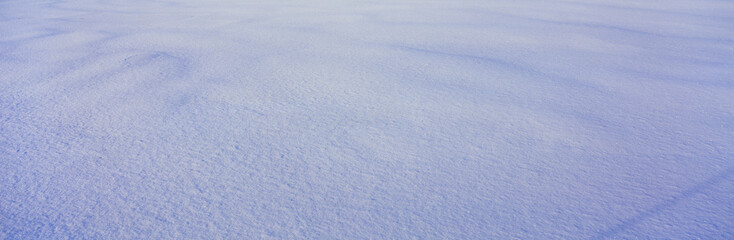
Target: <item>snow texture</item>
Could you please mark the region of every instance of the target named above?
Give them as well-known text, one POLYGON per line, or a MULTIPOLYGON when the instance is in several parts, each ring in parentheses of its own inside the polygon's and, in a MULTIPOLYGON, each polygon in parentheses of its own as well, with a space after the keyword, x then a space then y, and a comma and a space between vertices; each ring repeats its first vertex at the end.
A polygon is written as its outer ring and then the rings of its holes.
POLYGON ((630 239, 734 239, 734 2, 726 0, 565 0, 124 0, 0 0, 0 239, 630 239))

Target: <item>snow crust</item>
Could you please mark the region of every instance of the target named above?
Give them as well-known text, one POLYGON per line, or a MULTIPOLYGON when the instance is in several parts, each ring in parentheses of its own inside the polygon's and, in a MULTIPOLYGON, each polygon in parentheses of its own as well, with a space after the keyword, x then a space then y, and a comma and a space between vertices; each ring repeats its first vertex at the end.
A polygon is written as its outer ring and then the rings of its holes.
POLYGON ((0 0, 0 239, 569 239, 626 238, 655 239, 734 239, 734 2, 719 0, 684 1, 578 0, 559 1, 471 0, 281 0, 127 0, 0 0))

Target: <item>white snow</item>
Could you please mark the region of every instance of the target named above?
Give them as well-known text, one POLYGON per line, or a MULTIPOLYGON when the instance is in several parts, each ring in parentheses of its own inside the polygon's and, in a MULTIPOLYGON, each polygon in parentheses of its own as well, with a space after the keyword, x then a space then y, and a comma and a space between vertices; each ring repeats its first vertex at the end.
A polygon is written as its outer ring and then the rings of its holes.
POLYGON ((592 238, 689 239, 734 239, 734 2, 722 0, 594 0, 541 1, 529 0, 269 0, 0 0, 0 239, 588 239, 592 238))

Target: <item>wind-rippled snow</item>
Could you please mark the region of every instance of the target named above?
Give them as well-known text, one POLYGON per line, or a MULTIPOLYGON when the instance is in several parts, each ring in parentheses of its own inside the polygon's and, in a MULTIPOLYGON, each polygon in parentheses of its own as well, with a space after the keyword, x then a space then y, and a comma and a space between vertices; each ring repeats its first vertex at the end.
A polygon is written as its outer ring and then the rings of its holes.
POLYGON ((0 0, 0 239, 214 239, 261 238, 294 239, 570 239, 611 238, 734 239, 734 3, 727 1, 610 1, 410 0, 341 1, 129 0, 131 1, 0 0))

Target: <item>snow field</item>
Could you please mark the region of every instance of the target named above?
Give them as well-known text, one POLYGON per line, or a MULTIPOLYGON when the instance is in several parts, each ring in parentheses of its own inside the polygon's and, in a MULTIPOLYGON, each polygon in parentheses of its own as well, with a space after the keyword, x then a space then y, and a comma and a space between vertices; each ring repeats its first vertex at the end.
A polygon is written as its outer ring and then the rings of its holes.
POLYGON ((172 0, 168 1, 0 0, 0 239, 120 238, 125 239, 242 239, 568 239, 613 238, 733 239, 734 231, 734 4, 726 1, 408 1, 296 1, 172 0))

